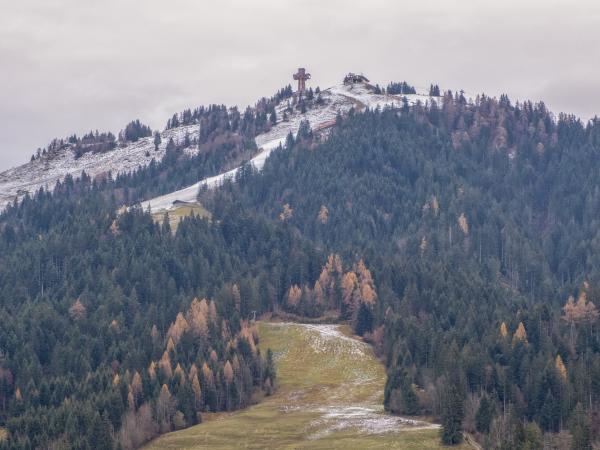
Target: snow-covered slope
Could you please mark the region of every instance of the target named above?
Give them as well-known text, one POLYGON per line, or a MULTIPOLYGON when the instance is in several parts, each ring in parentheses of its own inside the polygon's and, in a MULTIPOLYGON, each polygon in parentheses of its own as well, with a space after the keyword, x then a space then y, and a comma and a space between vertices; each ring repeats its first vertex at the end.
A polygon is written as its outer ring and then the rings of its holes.
MULTIPOLYGON (((289 133, 296 134, 303 120, 308 120, 312 129, 317 130, 332 126, 338 113, 345 114, 352 108, 359 110, 401 106, 405 96, 409 104, 413 105, 419 102, 424 103, 434 101, 441 102, 441 97, 433 98, 425 93, 405 95, 374 94, 372 86, 364 83, 358 83, 350 85, 340 84, 320 92, 324 101, 322 105, 318 105, 304 113, 296 113, 289 115, 287 121, 280 121, 268 132, 255 137, 259 153, 249 161, 256 169, 261 170, 271 152, 285 143, 286 138, 289 133)), ((239 167, 218 175, 201 180, 194 184, 183 189, 143 202, 142 206, 145 210, 149 208, 154 213, 172 209, 174 201, 194 202, 201 187, 215 188, 228 179, 234 179, 239 167)), ((288 105, 283 102, 277 108, 277 116, 282 119, 284 110, 288 105)))
MULTIPOLYGON (((85 153, 80 158, 76 158, 72 147, 68 145, 61 149, 25 164, 0 173, 0 211, 16 198, 21 198, 27 193, 33 194, 41 187, 52 189, 58 180, 62 180, 68 174, 78 178, 83 170, 93 178, 98 175, 110 172, 114 175, 133 171, 140 166, 144 166, 150 163, 152 159, 160 160, 164 156, 168 142, 171 138, 177 143, 183 141, 187 133, 192 141, 198 136, 198 125, 190 125, 164 131, 161 135, 162 142, 156 152, 154 146, 152 137, 148 137, 129 143, 124 147, 118 147, 105 153, 85 153)), ((189 148, 187 152, 194 153, 197 149, 189 148)))
MULTIPOLYGON (((198 136, 199 125, 190 125, 167 130, 161 133, 162 142, 156 152, 151 136, 104 153, 85 153, 77 159, 73 147, 69 145, 22 165, 0 173, 0 212, 10 202, 23 197, 26 193, 33 194, 41 187, 52 189, 58 180, 62 180, 68 174, 78 178, 84 170, 92 178, 110 172, 114 175, 129 172, 148 164, 154 159, 159 161, 165 154, 167 144, 171 138, 177 143, 183 142, 187 134, 192 142, 198 136)), ((373 86, 363 83, 357 83, 350 85, 339 84, 321 92, 323 102, 308 109, 305 113, 287 111, 287 121, 280 120, 267 132, 256 137, 256 143, 259 151, 250 161, 256 169, 261 170, 272 151, 285 144, 288 133, 296 134, 303 120, 308 120, 313 130, 320 130, 332 126, 338 113, 345 114, 352 108, 359 110, 381 108, 388 106, 401 107, 404 96, 412 104, 442 100, 438 98, 433 98, 424 93, 403 96, 399 95, 375 94, 373 86)), ((145 208, 150 208, 153 213, 171 209, 175 201, 194 202, 201 186, 213 188, 234 177, 240 167, 202 180, 186 188, 146 201, 141 205, 145 208)), ((277 106, 277 117, 282 118, 288 105, 286 100, 277 106)), ((193 146, 185 150, 191 154, 197 153, 197 148, 193 146)))

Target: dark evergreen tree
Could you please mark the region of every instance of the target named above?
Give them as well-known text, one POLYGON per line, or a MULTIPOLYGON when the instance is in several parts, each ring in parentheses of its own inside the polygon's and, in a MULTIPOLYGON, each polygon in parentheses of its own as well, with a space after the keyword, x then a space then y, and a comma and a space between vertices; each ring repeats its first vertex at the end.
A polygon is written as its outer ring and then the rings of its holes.
POLYGON ((442 394, 441 429, 441 439, 443 444, 448 445, 455 445, 461 443, 463 439, 462 432, 462 423, 464 416, 464 401, 460 392, 456 385, 451 382, 447 383, 442 394))
POLYGON ((571 450, 592 450, 592 445, 591 433, 589 420, 580 402, 578 403, 572 415, 569 426, 572 438, 571 446, 571 450))
POLYGON ((357 315, 356 324, 355 328, 356 334, 363 336, 364 334, 373 330, 373 321, 374 319, 371 307, 367 303, 361 302, 357 315))
POLYGON ((155 147, 155 151, 158 151, 159 145, 160 145, 162 141, 160 133, 157 131, 156 130, 154 134, 154 138, 153 142, 155 147))
POLYGON ((485 394, 481 399, 479 407, 476 413, 475 419, 476 423, 476 429, 481 433, 487 433, 489 432, 494 413, 493 404, 488 398, 485 394))
POLYGON ((122 133, 123 140, 135 142, 141 138, 153 135, 152 134, 151 128, 143 124, 138 120, 136 120, 131 122, 127 125, 122 133))

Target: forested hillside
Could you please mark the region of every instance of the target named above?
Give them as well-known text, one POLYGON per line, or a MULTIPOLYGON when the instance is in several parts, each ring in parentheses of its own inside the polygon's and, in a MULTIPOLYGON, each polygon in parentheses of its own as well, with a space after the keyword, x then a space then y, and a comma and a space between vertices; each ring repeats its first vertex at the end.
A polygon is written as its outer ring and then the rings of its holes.
POLYGON ((196 423, 200 417, 195 412, 229 410, 247 405, 256 388, 270 392, 275 379, 271 360, 257 351, 258 334, 247 321, 250 311, 272 309, 280 287, 289 279, 301 284, 310 273, 313 251, 284 230, 240 211, 229 210, 215 224, 198 218, 184 220, 173 234, 167 225, 160 227, 138 208, 117 217, 111 191, 95 187, 86 180, 59 186, 53 196, 43 193, 2 215, 0 286, 2 325, 0 332, 1 362, 0 420, 9 430, 8 448, 112 448, 112 442, 133 449, 156 434, 196 423))
POLYGON ((397 413, 440 415, 445 427, 442 439, 449 444, 461 440, 460 429, 478 433, 486 448, 537 448, 544 433, 570 429, 576 439, 589 442, 600 399, 600 342, 597 331, 598 273, 598 219, 600 215, 600 194, 596 181, 600 173, 600 126, 595 120, 586 126, 574 117, 562 116, 556 122, 542 104, 511 105, 508 99, 479 98, 473 106, 448 92, 442 106, 398 111, 372 111, 342 119, 327 142, 316 146, 308 132, 270 159, 260 175, 249 170, 220 192, 205 197, 206 204, 218 210, 224 199, 233 199, 299 231, 329 252, 341 252, 344 259, 364 258, 373 274, 377 291, 372 338, 386 359, 389 372, 386 407, 397 413))
MULTIPOLYGON (((52 193, 41 191, 6 210, 0 217, 0 425, 9 431, 2 448, 134 448, 155 434, 197 423, 203 412, 235 409, 249 404, 255 392, 271 393, 275 380, 273 362, 255 348, 260 337, 248 319, 254 315, 273 311, 311 317, 340 317, 373 344, 388 368, 385 407, 396 414, 433 416, 442 420, 442 441, 450 445, 462 441, 462 430, 473 433, 486 448, 541 448, 543 441, 557 448, 589 448, 600 428, 600 340, 598 329, 600 190, 600 123, 593 121, 586 125, 570 115, 555 119, 541 103, 512 105, 507 98, 480 97, 472 104, 459 94, 446 93, 438 103, 341 115, 326 139, 306 124, 268 159, 260 174, 248 165, 220 189, 199 192, 200 201, 212 214, 211 219, 185 218, 175 230, 156 224, 150 214, 135 207, 125 210, 120 207, 184 186, 241 158, 251 148, 229 110, 219 107, 176 115, 167 126, 205 122, 198 141, 204 150, 191 158, 174 144, 163 160, 131 174, 100 180, 66 178, 52 193)), ((285 89, 262 105, 248 122, 264 128, 276 102, 290 95, 285 89)), ((397 83, 387 88, 411 93, 410 85, 397 83)))

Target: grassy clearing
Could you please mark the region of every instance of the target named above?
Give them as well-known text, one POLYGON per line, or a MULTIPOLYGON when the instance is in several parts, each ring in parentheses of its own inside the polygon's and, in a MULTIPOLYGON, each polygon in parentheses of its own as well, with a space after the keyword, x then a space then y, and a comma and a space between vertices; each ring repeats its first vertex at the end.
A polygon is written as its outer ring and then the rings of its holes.
MULTIPOLYGON (((199 216, 203 218, 211 219, 211 213, 198 203, 185 203, 169 211, 169 223, 173 231, 176 231, 178 225, 181 219, 193 215, 199 216)), ((157 223, 162 224, 164 219, 164 212, 160 212, 152 214, 153 220, 157 223)))
MULTIPOLYGON (((385 414, 381 408, 385 375, 384 369, 367 345, 351 337, 347 328, 336 325, 316 325, 260 323, 261 349, 270 348, 274 351, 278 369, 278 391, 259 404, 240 412, 214 415, 200 425, 166 435, 152 442, 146 449, 318 449, 339 450, 362 449, 440 449, 437 427, 425 422, 409 423, 399 418, 385 414)), ((456 449, 470 448, 465 445, 456 449)))
POLYGON ((8 433, 6 429, 2 427, 0 427, 0 442, 2 442, 6 440, 8 436, 8 433))

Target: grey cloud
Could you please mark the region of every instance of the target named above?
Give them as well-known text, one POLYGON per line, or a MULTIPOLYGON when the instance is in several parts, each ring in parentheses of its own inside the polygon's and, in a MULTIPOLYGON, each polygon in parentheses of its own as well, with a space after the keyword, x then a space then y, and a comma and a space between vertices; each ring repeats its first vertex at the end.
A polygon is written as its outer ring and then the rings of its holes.
POLYGON ((553 111, 567 111, 589 119, 599 109, 600 49, 600 4, 594 1, 538 0, 507 1, 473 0, 426 0, 407 2, 392 0, 351 1, 347 0, 169 0, 107 0, 100 2, 80 0, 0 0, 0 170, 25 161, 36 148, 44 145, 52 138, 94 129, 117 131, 136 117, 158 129, 173 112, 200 104, 221 103, 244 106, 288 83, 296 66, 305 65, 313 75, 312 85, 326 87, 337 82, 346 71, 362 71, 379 83, 405 79, 421 87, 437 81, 442 87, 498 95, 505 92, 514 99, 544 100, 553 111))

